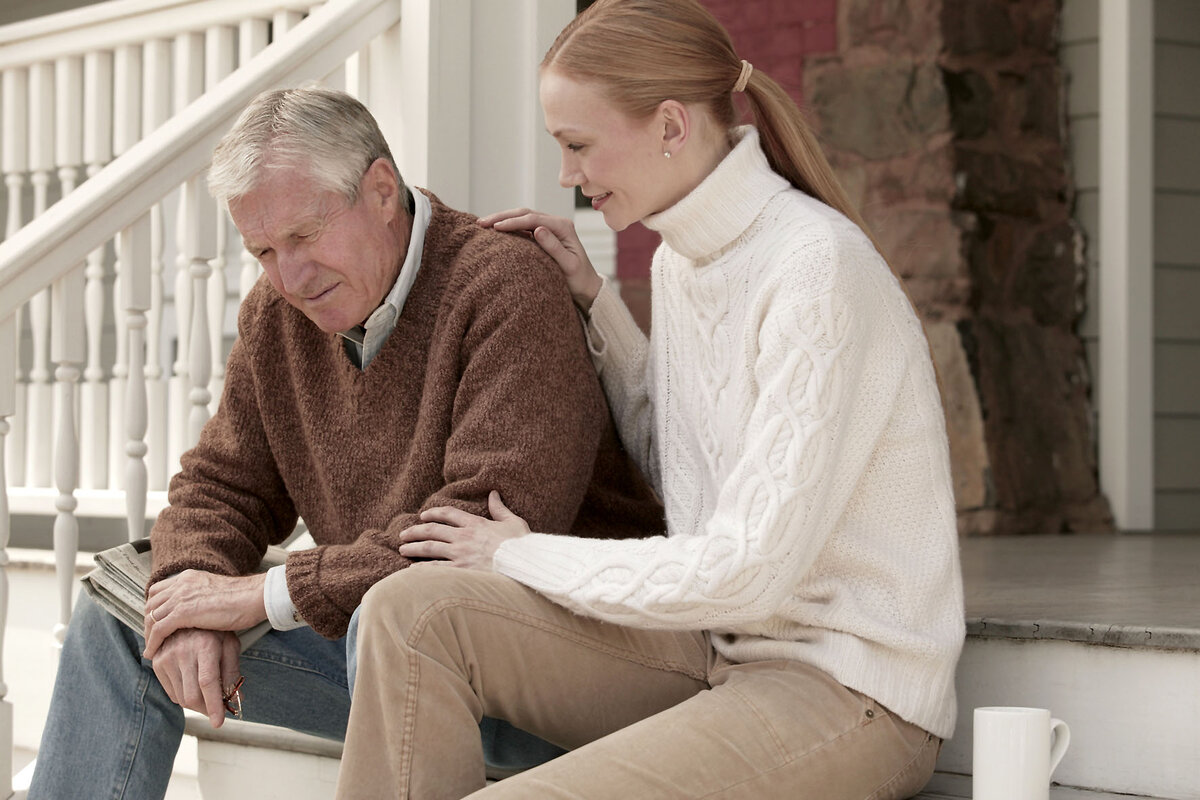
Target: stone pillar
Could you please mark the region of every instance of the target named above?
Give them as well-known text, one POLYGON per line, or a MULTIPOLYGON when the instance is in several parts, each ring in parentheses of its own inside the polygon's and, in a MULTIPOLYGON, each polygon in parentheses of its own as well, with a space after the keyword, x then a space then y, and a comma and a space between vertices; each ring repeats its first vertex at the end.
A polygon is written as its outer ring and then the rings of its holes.
POLYGON ((1077 326, 1083 308, 1085 269, 1082 235, 1072 217, 1074 189, 1068 169, 1064 77, 1058 58, 1059 3, 1055 0, 943 0, 941 20, 945 45, 941 60, 955 135, 956 208, 974 219, 964 238, 972 285, 968 314, 959 326, 978 388, 992 470, 995 530, 1019 533, 1111 530, 1111 514, 1098 486, 1095 440, 1090 411, 1090 379, 1077 326))
POLYGON ((1109 530, 1112 520, 1097 485, 1094 438, 1089 422, 1089 384, 1082 344, 1074 331, 1083 303, 1081 238, 1071 218, 1072 187, 1066 165, 1062 78, 1056 55, 1057 0, 840 0, 837 53, 807 62, 804 92, 826 151, 890 260, 903 275, 925 323, 940 374, 951 446, 961 533, 1040 533, 1109 530))
MULTIPOLYGON (((1111 531, 1111 516, 1097 484, 1094 432, 1090 424, 1090 382, 1076 325, 1084 304, 1082 238, 1071 217, 1073 189, 1067 167, 1063 77, 1057 58, 1058 0, 703 0, 729 30, 740 53, 780 81, 802 105, 834 167, 889 260, 903 277, 924 322, 939 373, 950 441, 961 534, 1111 531)), ((628 301, 644 326, 648 324, 648 263, 658 237, 639 227, 620 237, 619 270, 628 301)))

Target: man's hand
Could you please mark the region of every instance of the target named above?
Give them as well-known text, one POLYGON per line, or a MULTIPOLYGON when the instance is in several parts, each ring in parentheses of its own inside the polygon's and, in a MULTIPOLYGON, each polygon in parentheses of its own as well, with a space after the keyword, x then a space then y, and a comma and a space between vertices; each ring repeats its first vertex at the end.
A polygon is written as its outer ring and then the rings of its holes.
POLYGON ((528 525, 505 506, 497 492, 493 491, 489 496, 490 520, 453 507, 431 508, 421 513, 422 522, 400 533, 401 546, 398 553, 409 558, 432 558, 447 562, 454 566, 490 570, 495 552, 503 541, 530 533, 528 525))
POLYGON ((177 631, 192 628, 214 631, 240 631, 267 619, 264 600, 265 574, 231 577, 195 570, 187 570, 153 584, 148 591, 144 628, 146 648, 142 656, 153 660, 166 639, 177 631))
POLYGON ((225 718, 224 689, 234 685, 239 677, 239 641, 233 632, 187 629, 177 632, 164 642, 153 660, 153 670, 171 700, 181 706, 205 714, 214 728, 220 728, 225 718))

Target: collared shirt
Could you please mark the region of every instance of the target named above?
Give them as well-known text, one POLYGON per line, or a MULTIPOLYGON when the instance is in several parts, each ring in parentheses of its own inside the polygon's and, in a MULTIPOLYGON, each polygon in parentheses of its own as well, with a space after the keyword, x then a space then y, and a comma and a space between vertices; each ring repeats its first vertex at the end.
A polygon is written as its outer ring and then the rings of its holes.
POLYGON ((412 201, 410 212, 413 217, 412 230, 407 254, 396 281, 381 305, 371 314, 365 322, 339 334, 345 339, 347 353, 360 368, 365 369, 378 353, 393 330, 401 313, 417 274, 422 256, 424 240, 431 213, 431 204, 427 197, 419 192, 411 193, 412 201))
MULTIPOLYGON (((358 367, 364 370, 378 354, 395 327, 416 278, 423 254, 424 241, 431 217, 431 202, 422 192, 410 191, 409 211, 412 215, 413 221, 407 253, 395 283, 381 304, 364 323, 340 334, 344 339, 347 353, 358 367)), ((264 602, 269 622, 275 630, 291 630, 307 624, 299 614, 291 600, 286 581, 286 565, 279 565, 268 570, 264 587, 264 602)))

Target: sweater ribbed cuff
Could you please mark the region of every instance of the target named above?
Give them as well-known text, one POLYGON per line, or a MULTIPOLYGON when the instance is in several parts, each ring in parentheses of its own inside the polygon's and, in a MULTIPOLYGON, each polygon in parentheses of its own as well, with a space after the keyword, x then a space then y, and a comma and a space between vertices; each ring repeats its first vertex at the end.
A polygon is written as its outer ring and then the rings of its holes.
POLYGON ((574 555, 571 547, 555 547, 555 540, 563 538, 547 534, 534 533, 503 542, 493 556, 493 569, 531 588, 555 598, 560 598, 566 595, 573 580, 577 579, 586 562, 586 547, 573 548, 577 551, 574 555))

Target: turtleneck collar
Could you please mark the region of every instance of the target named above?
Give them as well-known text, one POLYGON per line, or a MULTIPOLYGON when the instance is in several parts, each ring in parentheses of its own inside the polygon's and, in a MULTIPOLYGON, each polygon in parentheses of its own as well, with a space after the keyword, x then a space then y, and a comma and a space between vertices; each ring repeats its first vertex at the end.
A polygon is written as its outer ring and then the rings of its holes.
POLYGON ((742 126, 735 130, 736 143, 731 151, 699 185, 676 204, 662 212, 648 216, 642 222, 647 228, 659 232, 667 246, 684 257, 695 260, 710 256, 725 248, 746 230, 772 197, 791 186, 786 179, 772 171, 761 148, 757 131, 753 126, 742 126))

